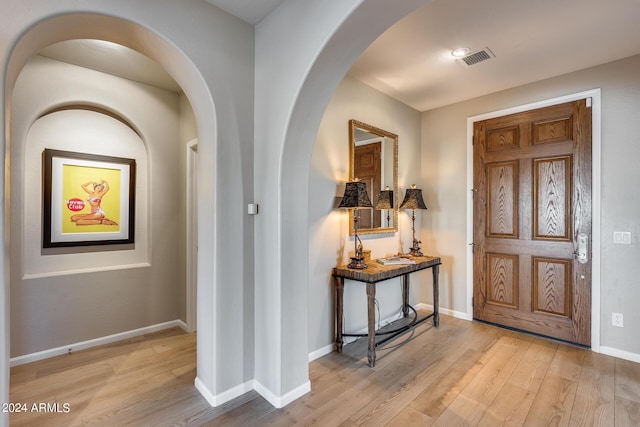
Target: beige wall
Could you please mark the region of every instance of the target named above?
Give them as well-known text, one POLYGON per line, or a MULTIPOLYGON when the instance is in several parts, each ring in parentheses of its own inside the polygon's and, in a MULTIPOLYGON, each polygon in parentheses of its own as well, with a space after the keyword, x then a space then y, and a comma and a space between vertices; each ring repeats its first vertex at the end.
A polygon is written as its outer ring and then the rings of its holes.
POLYGON ((637 196, 637 184, 640 180, 640 169, 636 164, 640 154, 640 145, 637 140, 637 120, 640 109, 640 55, 625 59, 426 112, 422 116, 422 179, 426 194, 433 205, 423 224, 423 234, 428 245, 443 257, 441 303, 444 307, 465 313, 467 301, 466 265, 467 261, 466 216, 468 191, 467 184, 467 118, 473 116, 598 88, 602 89, 602 96, 601 217, 601 343, 603 351, 634 359, 640 359, 640 339, 636 331, 640 328, 640 312, 637 308, 640 292, 638 280, 640 274, 640 200, 637 196), (614 230, 632 232, 632 245, 613 245, 612 238, 614 230), (611 327, 611 312, 624 313, 624 328, 611 327))
MULTIPOLYGON (((9 153, 14 142, 10 134, 13 126, 11 115, 14 84, 27 59, 46 46, 66 39, 89 38, 110 41, 132 48, 158 62, 177 81, 193 108, 199 141, 198 162, 198 277, 198 326, 197 372, 199 388, 210 402, 220 403, 237 396, 239 387, 254 377, 254 275, 254 218, 246 214, 246 204, 253 200, 254 47, 255 33, 252 26, 202 1, 155 2, 152 8, 147 3, 116 0, 107 2, 88 0, 79 7, 75 0, 33 3, 0 0, 4 13, 0 15, 0 56, 4 65, 0 68, 0 95, 4 101, 0 104, 0 139, 3 153, 9 153)), ((10 258, 9 247, 0 248, 0 271, 5 272, 0 303, 0 399, 9 402, 9 266, 10 258)), ((0 223, 9 221, 12 202, 1 193, 0 223)), ((0 186, 11 183, 8 158, 0 178, 0 186)), ((162 120, 151 116, 145 127, 162 129, 162 120)), ((276 361, 262 357, 269 367, 266 371, 280 375, 280 370, 274 367, 276 361)), ((290 97, 278 92, 278 96, 270 99, 270 104, 290 97)), ((0 414, 0 425, 8 425, 8 414, 0 414)), ((9 241, 9 222, 0 234, 9 241)), ((152 169, 152 174, 161 173, 162 167, 152 169)), ((305 341, 298 346, 306 352, 305 341)), ((289 65, 291 60, 277 62, 289 65)))
POLYGON ((13 101, 12 200, 11 291, 11 353, 14 357, 63 346, 178 319, 184 302, 184 260, 178 253, 179 243, 184 237, 181 167, 184 155, 178 140, 179 103, 177 94, 41 57, 35 57, 24 68, 16 84, 13 101), (135 245, 119 248, 105 247, 41 250, 41 156, 44 148, 57 149, 129 158, 134 158, 137 164, 135 245), (75 104, 93 105, 111 111, 127 119, 140 135, 119 121, 104 114, 85 110, 68 110, 37 117, 55 107, 75 104))
MULTIPOLYGON (((334 339, 334 313, 331 270, 336 264, 348 262, 349 253, 353 254, 354 246, 353 238, 349 236, 349 214, 333 207, 335 197, 341 197, 349 177, 349 140, 348 123, 350 119, 358 120, 398 135, 398 168, 400 192, 420 178, 420 113, 350 77, 345 77, 334 93, 321 122, 313 149, 309 186, 309 351, 313 352, 330 346, 334 339)), ((364 248, 372 251, 372 258, 394 254, 411 246, 411 230, 410 219, 406 213, 399 212, 399 233, 361 236, 364 248)), ((363 283, 347 281, 345 288, 345 327, 348 332, 366 328, 366 293, 363 283)), ((377 294, 381 320, 398 314, 401 302, 400 280, 387 281, 383 286, 379 286, 377 294)), ((413 302, 420 301, 423 287, 414 286, 411 297, 413 302)))

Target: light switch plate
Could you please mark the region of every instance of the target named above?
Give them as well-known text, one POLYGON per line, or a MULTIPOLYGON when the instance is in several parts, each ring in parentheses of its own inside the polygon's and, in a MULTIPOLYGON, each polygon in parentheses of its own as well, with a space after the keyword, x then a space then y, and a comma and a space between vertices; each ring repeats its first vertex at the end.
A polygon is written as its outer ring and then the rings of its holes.
POLYGON ((614 231, 613 236, 613 243, 618 244, 631 244, 631 232, 628 232, 614 231))

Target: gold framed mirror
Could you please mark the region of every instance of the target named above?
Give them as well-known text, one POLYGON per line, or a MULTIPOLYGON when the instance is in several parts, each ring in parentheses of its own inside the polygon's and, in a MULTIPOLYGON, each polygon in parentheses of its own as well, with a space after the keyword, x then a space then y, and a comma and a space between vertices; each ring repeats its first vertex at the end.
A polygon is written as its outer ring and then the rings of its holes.
MULTIPOLYGON (((373 205, 380 208, 379 199, 382 190, 387 189, 394 192, 391 198, 393 208, 389 209, 362 209, 358 211, 359 218, 358 234, 380 234, 397 232, 398 210, 398 136, 390 132, 356 120, 349 120, 350 180, 358 179, 367 183, 367 192, 373 205)), ((354 235, 353 224, 353 211, 350 211, 350 235, 354 235)))

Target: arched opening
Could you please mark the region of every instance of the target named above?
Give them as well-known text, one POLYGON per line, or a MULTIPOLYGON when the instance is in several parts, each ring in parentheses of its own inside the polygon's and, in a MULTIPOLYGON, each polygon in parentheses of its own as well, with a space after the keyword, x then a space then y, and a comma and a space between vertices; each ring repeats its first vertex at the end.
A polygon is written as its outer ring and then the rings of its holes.
MULTIPOLYGON (((215 168, 217 131, 215 119, 216 115, 210 89, 193 62, 179 49, 155 32, 127 20, 96 14, 77 14, 71 13, 45 19, 28 28, 17 41, 6 64, 7 73, 4 82, 4 141, 6 158, 10 160, 13 134, 11 113, 13 100, 13 90, 18 77, 29 58, 46 46, 64 40, 86 38, 106 40, 133 48, 153 59, 164 67, 178 81, 194 110, 200 149, 198 180, 207 182, 206 193, 202 192, 198 198, 198 212, 215 212, 215 168)), ((217 393, 215 354, 216 348, 215 335, 212 331, 216 312, 199 310, 198 353, 198 377, 200 388, 217 393)), ((3 303, 2 314, 4 328, 0 336, 3 356, 0 377, 2 401, 8 401, 9 367, 9 285, 10 281, 8 267, 10 263, 9 253, 3 251, 6 266, 2 284, 3 303)), ((198 295, 200 304, 211 307, 215 292, 214 272, 215 268, 214 238, 201 242, 199 255, 206 257, 208 261, 197 263, 201 266, 198 275, 210 278, 207 285, 199 283, 198 295)), ((215 236, 215 219, 199 227, 201 232, 215 236)), ((6 168, 4 173, 7 188, 10 184, 11 168, 6 168)), ((8 214, 4 234, 8 243, 10 218, 8 214)), ((5 213, 10 211, 9 201, 3 198, 5 213)))
MULTIPOLYGON (((256 257, 256 277, 263 277, 263 284, 256 282, 256 298, 268 302, 262 307, 256 307, 256 352, 263 352, 263 361, 256 360, 256 380, 268 386, 280 400, 274 398, 273 405, 284 405, 308 391, 308 349, 309 267, 309 230, 308 215, 309 185, 309 165, 314 142, 322 116, 336 87, 360 54, 383 32, 400 19, 428 1, 418 0, 399 5, 377 0, 370 0, 349 8, 345 4, 337 5, 330 11, 341 20, 337 29, 334 22, 323 28, 315 21, 312 25, 302 19, 295 21, 300 27, 309 24, 310 30, 294 43, 283 42, 278 33, 279 18, 286 19, 284 14, 262 26, 256 45, 257 58, 256 63, 262 79, 270 84, 256 88, 256 133, 279 147, 279 168, 256 165, 256 176, 269 177, 262 182, 265 187, 277 183, 278 201, 277 212, 268 212, 261 218, 257 218, 261 225, 256 227, 256 245, 272 245, 256 257), (287 57, 307 61, 304 65, 287 63, 286 73, 269 62, 270 49, 285 52, 287 57), (286 375, 279 370, 269 370, 266 362, 271 358, 286 360, 286 375), (289 93, 290 97, 280 111, 269 104, 272 100, 278 98, 281 93, 289 93), (262 107, 266 111, 269 106, 269 115, 260 116, 262 107), (277 221, 278 227, 273 228, 273 221, 277 221)), ((326 9, 316 15, 310 10, 307 18, 332 15, 326 9)), ((257 198, 264 189, 256 182, 257 198)))

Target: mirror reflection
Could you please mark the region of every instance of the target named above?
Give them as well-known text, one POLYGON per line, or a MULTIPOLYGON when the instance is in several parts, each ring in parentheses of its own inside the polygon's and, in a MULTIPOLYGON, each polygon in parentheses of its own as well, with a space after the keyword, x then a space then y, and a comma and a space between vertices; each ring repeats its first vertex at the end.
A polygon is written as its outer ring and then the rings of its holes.
MULTIPOLYGON (((397 231, 398 195, 397 181, 398 173, 397 166, 398 136, 387 131, 356 120, 350 120, 349 124, 350 148, 350 180, 358 179, 365 182, 367 186, 367 192, 373 204, 378 209, 364 209, 357 211, 360 216, 358 234, 369 234, 392 233, 397 231), (383 193, 384 189, 394 192, 388 203, 385 202, 390 193, 383 193)), ((353 219, 350 212, 350 234, 353 234, 353 219)))

